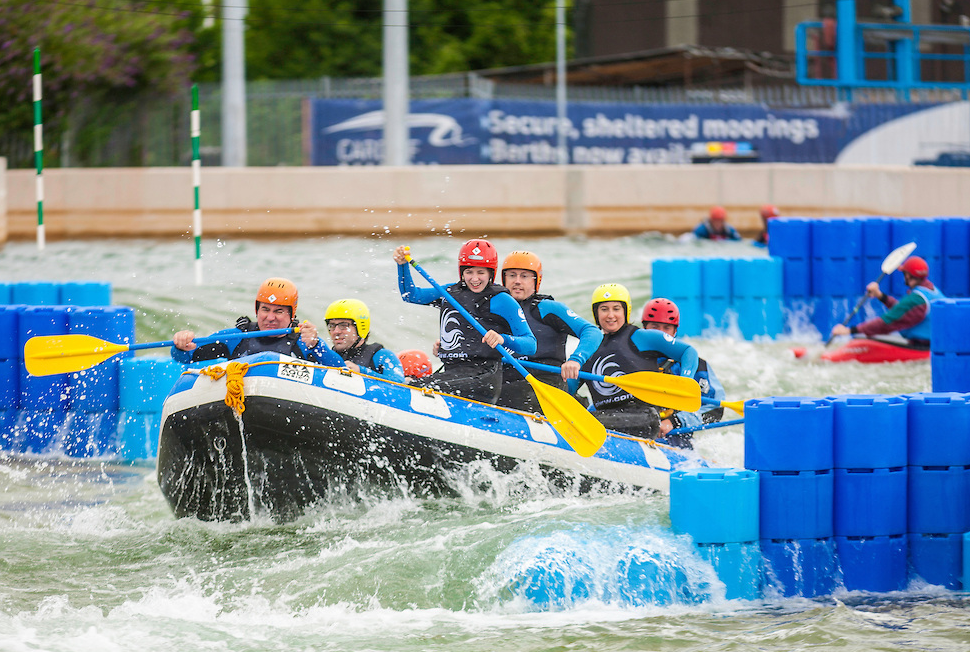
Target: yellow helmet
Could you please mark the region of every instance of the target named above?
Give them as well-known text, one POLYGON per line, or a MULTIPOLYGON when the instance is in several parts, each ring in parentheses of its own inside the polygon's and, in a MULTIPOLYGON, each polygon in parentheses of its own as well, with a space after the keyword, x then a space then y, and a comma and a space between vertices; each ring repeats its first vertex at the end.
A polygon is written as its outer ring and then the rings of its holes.
POLYGON ((504 284, 505 271, 512 269, 519 269, 530 270, 536 273, 536 291, 538 291, 542 278, 542 266, 541 261, 535 253, 528 251, 514 251, 509 253, 503 261, 502 270, 502 279, 504 284))
POLYGON ((287 306, 291 309, 291 317, 295 317, 298 301, 298 292, 296 287, 289 279, 273 277, 265 280, 261 285, 257 293, 255 307, 258 312, 260 302, 274 305, 287 306))
POLYGON ((330 320, 337 319, 347 319, 353 321, 357 330, 358 335, 361 339, 365 339, 369 333, 370 312, 368 308, 362 301, 355 299, 342 299, 333 302, 328 306, 324 318, 328 324, 330 320))
POLYGON ((632 311, 632 303, 630 295, 628 291, 623 285, 614 283, 599 285, 594 291, 592 295, 592 311, 594 319, 594 323, 599 326, 597 310, 599 304, 609 301, 617 301, 624 303, 625 313, 625 321, 629 322, 632 311))

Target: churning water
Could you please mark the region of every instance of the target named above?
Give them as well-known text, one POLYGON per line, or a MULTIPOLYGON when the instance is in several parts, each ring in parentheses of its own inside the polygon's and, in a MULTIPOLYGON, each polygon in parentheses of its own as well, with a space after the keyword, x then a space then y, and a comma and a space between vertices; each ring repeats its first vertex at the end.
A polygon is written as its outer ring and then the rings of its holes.
MULTIPOLYGON (((355 500, 335 498, 293 523, 278 526, 268 519, 238 524, 175 520, 158 490, 151 463, 1 457, 0 462, 0 650, 161 650, 510 650, 787 650, 808 648, 970 650, 970 597, 919 584, 894 594, 841 593, 813 600, 770 597, 758 602, 728 601, 710 568, 690 554, 686 541, 669 533, 668 499, 648 494, 578 496, 551 489, 531 467, 506 476, 481 469, 456 483, 457 498, 422 499, 406 495, 376 495, 355 500), (515 575, 539 562, 587 580, 549 610, 539 610, 511 591, 515 575), (652 558, 661 570, 652 602, 632 599, 616 581, 617 566, 605 562, 633 549, 652 558)), ((118 241, 54 242, 42 254, 30 243, 10 243, 0 253, 0 280, 111 281, 115 302, 136 308, 138 341, 166 340, 183 327, 206 333, 231 325, 238 315, 251 313, 256 286, 267 276, 290 277, 301 289, 299 316, 321 324, 326 305, 341 297, 360 297, 372 309, 372 338, 393 349, 430 349, 437 329, 434 309, 401 303, 390 253, 396 244, 411 244, 415 258, 442 283, 456 279, 456 249, 468 233, 403 241, 390 230, 368 238, 326 238, 279 241, 224 240, 205 243, 205 284, 194 286, 192 242, 118 241)), ((819 335, 805 331, 780 341, 746 342, 727 333, 691 340, 717 371, 731 400, 773 395, 821 396, 845 393, 903 393, 930 389, 929 363, 873 365, 819 363, 819 335), (808 357, 797 361, 788 351, 793 344, 808 345, 808 357)), ((544 259, 543 289, 587 316, 592 289, 604 281, 627 284, 638 309, 650 295, 650 261, 661 256, 764 256, 764 252, 742 243, 689 243, 650 234, 618 239, 494 239, 501 254, 520 247, 534 250, 544 259)), ((696 434, 697 451, 721 466, 743 465, 742 430, 726 428, 696 434)))

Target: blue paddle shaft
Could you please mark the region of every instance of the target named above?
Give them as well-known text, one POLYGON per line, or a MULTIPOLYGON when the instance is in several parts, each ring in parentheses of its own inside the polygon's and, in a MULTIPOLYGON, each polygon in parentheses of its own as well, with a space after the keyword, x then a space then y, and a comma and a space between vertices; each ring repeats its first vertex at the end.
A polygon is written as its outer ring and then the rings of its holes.
MULTIPOLYGON (((259 331, 241 332, 237 335, 234 334, 230 337, 225 335, 201 337, 195 338, 191 341, 198 345, 202 345, 222 341, 229 339, 243 339, 257 337, 270 337, 290 334, 291 333, 298 332, 299 328, 285 328, 265 331, 259 331)), ((170 340, 169 341, 138 343, 127 346, 129 351, 156 348, 162 348, 174 346, 174 341, 170 340)))
MULTIPOLYGON (((443 288, 412 258, 408 254, 407 259, 411 266, 419 272, 439 293, 442 297, 446 300, 483 336, 488 332, 462 305, 443 288)), ((519 361, 515 359, 509 351, 503 345, 499 345, 495 347, 502 355, 506 362, 511 363, 523 377, 527 377, 529 374, 519 361)))
POLYGON ((725 427, 744 423, 744 419, 737 419, 727 421, 704 424, 696 427, 684 427, 673 429, 663 436, 665 436, 685 434, 697 431, 725 427))

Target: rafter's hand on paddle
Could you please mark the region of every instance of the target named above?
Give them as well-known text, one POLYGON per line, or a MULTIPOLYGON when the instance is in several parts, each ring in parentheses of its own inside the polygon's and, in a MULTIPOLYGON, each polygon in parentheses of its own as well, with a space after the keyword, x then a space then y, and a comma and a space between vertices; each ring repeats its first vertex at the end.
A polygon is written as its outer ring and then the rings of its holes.
POLYGON ((174 346, 179 349, 185 351, 191 351, 197 348, 197 346, 193 341, 195 337, 194 331, 188 330, 184 330, 176 333, 173 337, 174 346))
POLYGON ((573 379, 578 379, 581 366, 577 361, 566 361, 561 367, 561 376, 564 381, 567 381, 573 379))

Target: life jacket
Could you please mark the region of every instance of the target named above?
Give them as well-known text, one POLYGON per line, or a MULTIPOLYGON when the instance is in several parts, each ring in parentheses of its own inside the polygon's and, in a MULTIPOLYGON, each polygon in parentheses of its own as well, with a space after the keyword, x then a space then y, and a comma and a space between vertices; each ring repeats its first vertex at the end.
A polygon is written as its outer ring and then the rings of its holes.
POLYGON ((359 346, 355 346, 342 352, 338 352, 341 357, 345 360, 370 369, 374 369, 373 362, 373 358, 376 353, 385 347, 380 344, 374 343, 372 344, 364 344, 359 346))
POLYGON ((535 294, 531 297, 519 302, 529 326, 537 341, 537 353, 525 359, 545 364, 560 367, 567 359, 565 350, 568 334, 557 330, 542 321, 538 303, 544 300, 554 300, 552 296, 548 295, 535 294))
MULTIPOLYGON (((448 302, 443 299, 439 299, 434 302, 440 307, 439 351, 437 356, 444 362, 493 360, 501 359, 501 353, 482 342, 482 335, 448 302)), ((503 335, 511 335, 511 329, 505 319, 491 312, 489 306, 491 298, 500 293, 509 293, 505 287, 492 283, 479 293, 472 292, 462 281, 448 287, 446 291, 487 330, 492 330, 503 335)))
POLYGON ((281 337, 261 337, 242 339, 239 344, 232 352, 228 359, 236 359, 244 356, 262 352, 274 352, 291 356, 297 358, 304 359, 305 357, 299 346, 299 333, 291 333, 281 337))
MULTIPOLYGON (((632 342, 632 334, 638 330, 635 325, 627 323, 616 332, 611 334, 605 334, 602 343, 582 367, 582 371, 603 376, 617 376, 642 371, 659 371, 657 353, 640 351, 632 342)), ((640 401, 615 385, 591 381, 586 381, 593 403, 597 410, 629 406, 640 401)))
POLYGON ((921 295, 927 303, 927 309, 925 317, 920 323, 910 328, 900 331, 900 334, 908 339, 915 339, 929 341, 931 338, 931 302, 936 299, 941 299, 946 297, 936 286, 931 288, 923 285, 917 285, 912 291, 921 295))

